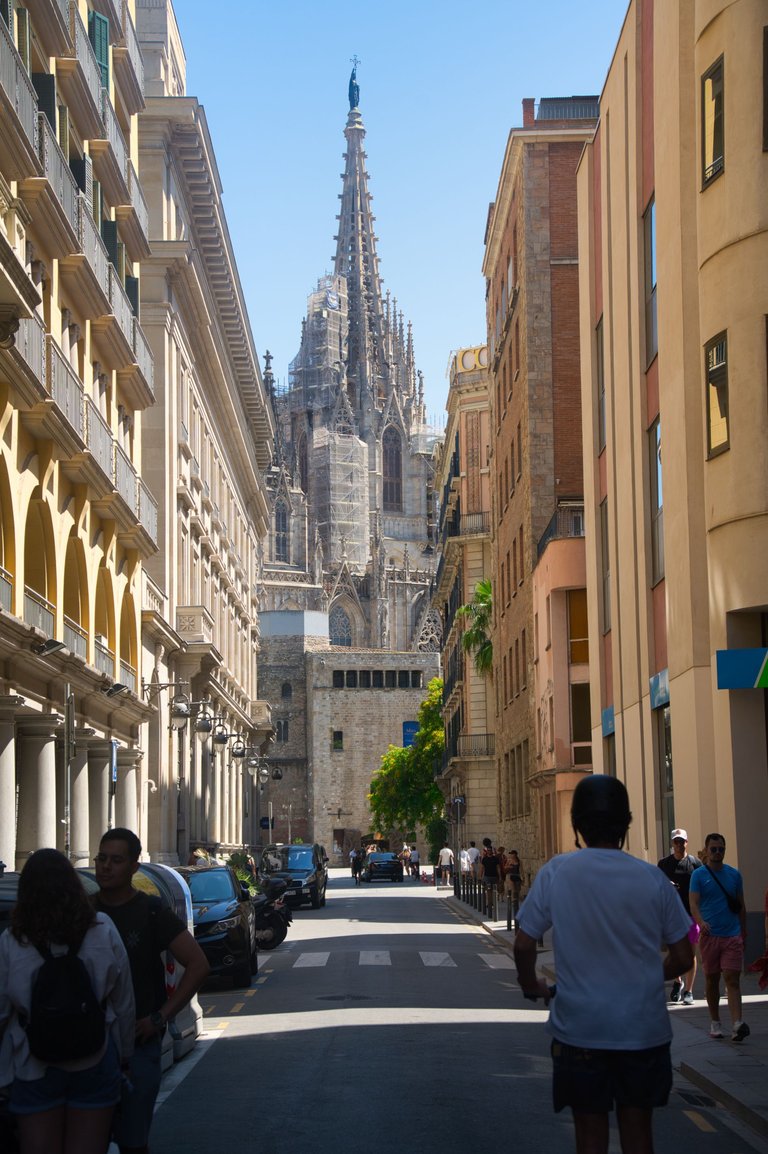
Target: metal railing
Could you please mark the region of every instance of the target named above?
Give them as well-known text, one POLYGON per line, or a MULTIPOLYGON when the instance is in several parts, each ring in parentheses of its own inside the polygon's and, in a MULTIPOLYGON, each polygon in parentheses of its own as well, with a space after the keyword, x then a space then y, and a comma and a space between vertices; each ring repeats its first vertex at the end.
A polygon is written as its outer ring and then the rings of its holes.
POLYGON ((46 333, 45 326, 36 314, 31 317, 19 320, 19 329, 15 338, 14 349, 37 379, 41 382, 45 382, 46 362, 46 333))
POLYGON ((147 203, 135 167, 129 159, 127 171, 127 180, 130 197, 130 202, 134 210, 145 237, 149 238, 149 215, 147 203))
POLYGON ((459 734, 457 741, 457 757, 489 757, 495 755, 495 733, 480 733, 478 734, 459 734))
POLYGON ((140 89, 143 95, 145 88, 143 59, 137 35, 128 5, 127 0, 123 0, 122 20, 125 43, 137 80, 140 89))
POLYGON ((541 557, 549 542, 554 539, 585 537, 584 520, 584 503, 574 503, 572 504, 562 504, 558 506, 549 523, 538 543, 537 550, 538 559, 541 557))
POLYGON ((0 17, 0 84, 16 113, 25 135, 37 154, 38 148, 38 103, 34 88, 14 44, 8 28, 0 17))
POLYGON ((134 341, 134 316, 131 304, 115 267, 110 262, 109 267, 109 297, 112 312, 116 319, 118 325, 128 344, 132 349, 134 341))
POLYGON ((87 660, 87 633, 80 625, 69 618, 64 616, 64 642, 68 649, 84 660, 87 660))
POLYGON ((48 337, 47 363, 48 367, 48 391, 65 418, 81 439, 85 441, 84 412, 84 390, 82 382, 64 356, 52 335, 48 337))
POLYGON ((101 112, 101 71, 85 26, 79 13, 77 0, 70 0, 70 32, 74 45, 74 54, 82 70, 88 90, 97 109, 101 112))
POLYGON ((114 654, 103 641, 96 639, 94 645, 94 663, 96 668, 102 673, 107 675, 114 680, 115 670, 115 659, 114 654))
POLYGON ((109 299, 109 271, 110 263, 107 250, 97 228, 84 194, 80 193, 78 198, 80 207, 80 240, 81 248, 106 298, 109 299))
POLYGON ((144 481, 139 477, 137 481, 137 497, 138 519, 153 543, 156 547, 158 543, 158 511, 157 504, 152 494, 144 481))
POLYGON ((455 515, 445 523, 443 531, 444 538, 451 537, 484 534, 490 533, 490 512, 476 512, 455 515))
POLYGON ((29 587, 25 587, 24 594, 24 621, 29 625, 37 627, 48 637, 52 637, 54 633, 55 621, 55 615, 54 606, 38 592, 29 587))
POLYGON ((47 116, 41 112, 38 116, 39 128, 39 156, 43 167, 43 171, 75 235, 79 238, 78 188, 67 161, 56 138, 47 116))
POLYGON ((136 693, 137 678, 135 669, 129 664, 121 660, 120 663, 120 682, 126 686, 131 692, 136 693))
POLYGON ((136 317, 133 317, 133 349, 135 360, 150 390, 154 396, 154 359, 147 338, 136 317))
POLYGON ((107 140, 114 153, 120 171, 127 186, 128 178, 128 168, 129 158, 128 149, 107 89, 102 87, 101 94, 101 113, 107 140))
POLYGON ((86 396, 85 403, 86 423, 85 421, 86 443, 89 450, 104 474, 111 482, 113 473, 113 439, 110 427, 99 412, 92 398, 86 396))
POLYGON ((114 483, 118 493, 138 519, 138 507, 137 474, 129 456, 119 443, 114 442, 114 483))
POLYGON ((13 579, 11 574, 0 565, 0 608, 10 613, 12 610, 13 588, 13 579))

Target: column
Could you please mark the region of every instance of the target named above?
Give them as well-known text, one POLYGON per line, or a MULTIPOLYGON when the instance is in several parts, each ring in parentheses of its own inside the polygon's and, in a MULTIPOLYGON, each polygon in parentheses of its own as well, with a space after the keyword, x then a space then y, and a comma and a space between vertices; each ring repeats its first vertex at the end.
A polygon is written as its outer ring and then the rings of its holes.
MULTIPOLYGON (((16 868, 21 869, 29 854, 38 848, 55 847, 57 843, 56 760, 56 727, 62 724, 62 717, 54 713, 24 720, 19 726, 16 747, 16 765, 19 787, 16 868)), ((60 812, 63 818, 63 803, 60 812)))
POLYGON ((115 826, 126 828, 136 833, 140 827, 138 787, 138 769, 144 753, 141 749, 120 747, 117 751, 117 779, 115 799, 115 826))
POLYGON ((76 753, 72 760, 70 768, 71 797, 70 832, 70 858, 75 867, 88 866, 97 850, 98 842, 91 844, 89 840, 90 829, 89 824, 89 783, 87 738, 76 733, 76 753))
POLYGON ((90 743, 88 754, 88 789, 89 811, 89 846, 94 853, 109 825, 109 808, 111 784, 111 770, 112 744, 109 740, 90 743))
POLYGON ((16 774, 15 720, 17 708, 24 704, 24 698, 17 696, 1 696, 0 701, 0 861, 4 861, 9 871, 14 869, 16 857, 16 774))

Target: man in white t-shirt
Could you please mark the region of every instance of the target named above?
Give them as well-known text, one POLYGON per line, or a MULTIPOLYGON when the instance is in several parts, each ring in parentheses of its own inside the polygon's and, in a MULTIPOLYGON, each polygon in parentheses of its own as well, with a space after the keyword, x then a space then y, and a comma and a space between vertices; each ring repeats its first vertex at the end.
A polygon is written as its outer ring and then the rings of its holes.
POLYGON ((438 859, 438 866, 441 873, 443 884, 451 886, 451 875, 454 859, 454 854, 446 842, 439 852, 438 859))
POLYGON ((577 1154, 608 1154, 609 1114, 615 1103, 622 1150, 640 1154, 652 1154, 652 1110, 667 1103, 672 1081, 670 1050, 671 1032, 664 982, 691 968, 692 950, 688 935, 690 919, 672 886, 658 868, 621 852, 631 819, 627 790, 617 778, 591 774, 580 781, 574 792, 571 815, 579 852, 556 856, 540 870, 519 913, 515 950, 519 983, 526 999, 551 1001, 548 1029, 552 1036, 554 1106, 556 1112, 568 1106, 573 1110, 577 1154), (553 927, 557 994, 535 973, 537 939, 553 927), (588 848, 580 849, 579 834, 588 848))
POLYGON ((470 864, 470 870, 476 877, 477 871, 477 863, 480 856, 480 852, 477 847, 475 841, 470 841, 469 847, 467 851, 470 864))

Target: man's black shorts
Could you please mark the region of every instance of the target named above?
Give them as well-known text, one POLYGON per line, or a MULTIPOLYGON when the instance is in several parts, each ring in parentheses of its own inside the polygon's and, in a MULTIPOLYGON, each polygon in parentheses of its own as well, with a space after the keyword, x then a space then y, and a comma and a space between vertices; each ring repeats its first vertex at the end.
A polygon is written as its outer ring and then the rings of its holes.
POLYGON ((551 1046, 553 1065, 553 1090, 554 1108, 556 1112, 570 1106, 574 1112, 593 1114, 610 1112, 614 1104, 644 1109, 666 1105, 672 1085, 672 1072, 669 1043, 658 1047, 642 1050, 593 1050, 579 1048, 554 1040, 551 1046))

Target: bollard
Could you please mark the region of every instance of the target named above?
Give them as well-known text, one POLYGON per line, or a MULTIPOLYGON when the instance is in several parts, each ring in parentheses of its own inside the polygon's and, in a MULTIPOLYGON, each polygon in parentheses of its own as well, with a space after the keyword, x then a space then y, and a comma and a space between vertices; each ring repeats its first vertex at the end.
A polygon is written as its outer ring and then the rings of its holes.
POLYGON ((507 898, 506 902, 507 908, 507 923, 506 927, 508 932, 511 932, 512 926, 512 892, 508 891, 506 896, 507 898))

